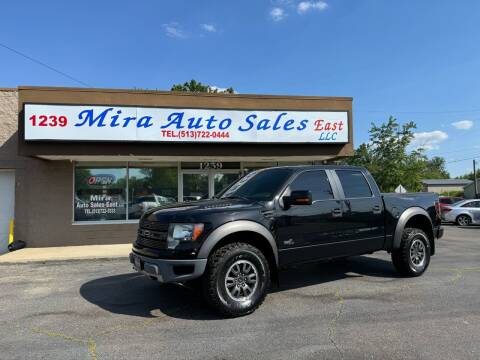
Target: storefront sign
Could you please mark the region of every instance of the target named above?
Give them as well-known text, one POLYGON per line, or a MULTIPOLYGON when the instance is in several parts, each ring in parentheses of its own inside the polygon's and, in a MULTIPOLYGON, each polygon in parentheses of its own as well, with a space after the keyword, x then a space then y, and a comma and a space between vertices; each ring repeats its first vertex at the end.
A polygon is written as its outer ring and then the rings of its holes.
POLYGON ((219 142, 278 143, 348 143, 348 115, 346 111, 300 111, 278 110, 273 111, 200 109, 156 108, 109 106, 25 104, 25 140, 116 141, 159 142, 219 142))
POLYGON ((88 177, 87 181, 89 185, 110 185, 114 183, 116 179, 114 175, 108 174, 101 174, 97 175, 93 175, 88 177))
POLYGON ((87 219, 90 217, 97 218, 98 216, 107 215, 111 216, 117 214, 119 209, 123 208, 115 198, 111 196, 107 195, 90 195, 88 201, 77 200, 76 203, 75 210, 76 218, 83 219, 87 219))

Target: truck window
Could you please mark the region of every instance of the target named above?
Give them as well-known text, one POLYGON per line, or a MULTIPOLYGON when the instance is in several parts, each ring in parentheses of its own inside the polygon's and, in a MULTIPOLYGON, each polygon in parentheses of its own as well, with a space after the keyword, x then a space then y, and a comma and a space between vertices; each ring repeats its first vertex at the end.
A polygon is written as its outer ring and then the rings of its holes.
POLYGON ((353 170, 336 170, 336 173, 340 180, 344 192, 345 198, 350 198, 371 197, 372 193, 370 187, 361 171, 353 170))
POLYGON ((303 173, 298 176, 290 186, 290 191, 301 190, 309 190, 312 194, 312 201, 333 199, 334 198, 332 189, 329 181, 325 171, 321 170, 322 171, 308 171, 303 173))
POLYGON ((229 187, 220 197, 221 198, 242 197, 258 201, 265 201, 272 200, 275 195, 292 174, 293 170, 286 168, 273 168, 271 169, 261 170, 248 174, 229 187))

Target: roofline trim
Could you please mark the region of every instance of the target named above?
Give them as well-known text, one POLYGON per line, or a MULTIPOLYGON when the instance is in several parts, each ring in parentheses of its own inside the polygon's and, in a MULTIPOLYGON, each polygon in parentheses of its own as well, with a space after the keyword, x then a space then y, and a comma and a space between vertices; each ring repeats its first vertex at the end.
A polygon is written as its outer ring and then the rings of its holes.
POLYGON ((274 99, 287 99, 310 100, 348 101, 349 102, 353 101, 353 97, 304 96, 300 95, 280 95, 258 94, 233 94, 211 93, 174 92, 172 91, 154 90, 142 89, 122 89, 100 88, 61 87, 24 86, 18 86, 18 91, 60 91, 83 92, 93 92, 116 93, 148 94, 153 95, 172 95, 181 96, 212 97, 235 98, 251 98, 274 99))

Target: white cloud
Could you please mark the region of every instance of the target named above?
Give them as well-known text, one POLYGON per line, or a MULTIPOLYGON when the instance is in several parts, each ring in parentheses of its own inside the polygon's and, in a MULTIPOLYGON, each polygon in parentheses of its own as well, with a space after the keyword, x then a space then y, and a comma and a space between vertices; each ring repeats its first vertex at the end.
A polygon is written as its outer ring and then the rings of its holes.
POLYGON ((170 23, 162 25, 167 36, 174 38, 184 39, 188 37, 188 35, 177 22, 170 22, 170 23))
POLYGON ((473 121, 469 120, 463 120, 461 121, 453 122, 451 125, 455 127, 457 129, 464 130, 468 130, 473 127, 474 123, 473 121))
POLYGON ((300 14, 304 14, 312 10, 321 11, 325 10, 328 6, 327 2, 321 1, 301 1, 297 6, 297 12, 300 14))
POLYGON ((214 91, 221 92, 219 93, 224 92, 228 89, 226 88, 224 88, 216 86, 210 86, 210 88, 214 91))
POLYGON ((228 90, 226 89, 228 88, 224 88, 216 86, 210 86, 211 89, 215 91, 215 90, 220 92, 228 90))
POLYGON ((201 27, 204 31, 212 33, 216 32, 217 30, 216 26, 213 24, 208 24, 204 23, 206 24, 201 24, 201 27))
POLYGON ((286 17, 286 13, 285 12, 282 8, 276 7, 272 9, 271 10, 269 14, 270 17, 273 21, 278 22, 282 20, 286 17))
POLYGON ((419 132, 414 134, 414 137, 410 145, 411 148, 416 149, 422 148, 427 151, 437 149, 439 148, 439 144, 444 141, 448 138, 448 134, 444 131, 436 130, 437 131, 425 132, 419 132))
MULTIPOLYGON (((219 93, 223 93, 227 91, 229 89, 227 88, 219 87, 214 85, 209 87, 211 88, 210 89, 215 92, 216 90, 219 93)), ((240 94, 236 91, 233 91, 234 94, 240 94)))
POLYGON ((276 6, 287 6, 289 7, 293 5, 294 1, 295 0, 271 0, 271 3, 276 6))

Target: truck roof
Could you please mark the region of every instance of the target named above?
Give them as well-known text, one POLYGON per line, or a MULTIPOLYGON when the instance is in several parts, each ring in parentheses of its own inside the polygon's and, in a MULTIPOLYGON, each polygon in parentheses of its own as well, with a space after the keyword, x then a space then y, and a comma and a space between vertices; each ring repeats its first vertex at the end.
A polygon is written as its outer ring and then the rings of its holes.
POLYGON ((271 168, 289 168, 293 170, 297 170, 316 169, 346 169, 365 170, 365 168, 364 167, 348 165, 283 165, 285 166, 280 166, 268 167, 271 168))

